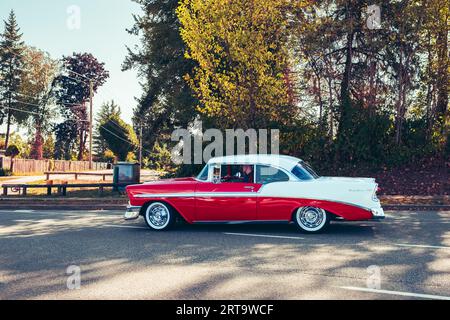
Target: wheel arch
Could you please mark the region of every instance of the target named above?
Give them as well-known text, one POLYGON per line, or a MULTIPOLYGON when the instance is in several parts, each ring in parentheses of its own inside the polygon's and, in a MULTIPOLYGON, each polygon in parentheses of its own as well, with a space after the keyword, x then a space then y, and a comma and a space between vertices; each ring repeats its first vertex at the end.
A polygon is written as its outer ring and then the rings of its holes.
POLYGON ((349 221, 369 220, 372 218, 372 214, 370 210, 358 206, 353 204, 341 202, 325 200, 307 199, 300 199, 294 202, 295 204, 291 207, 292 209, 290 218, 293 219, 293 216, 298 208, 303 207, 314 207, 322 209, 326 211, 333 219, 338 218, 349 221))
POLYGON ((142 205, 142 206, 139 213, 142 216, 144 216, 149 205, 153 203, 158 202, 162 203, 170 207, 177 217, 180 218, 189 223, 189 219, 188 221, 185 216, 181 213, 179 209, 170 202, 165 199, 151 199, 147 201, 142 205))
MULTIPOLYGON (((326 209, 319 206, 314 206, 325 211, 330 218, 330 220, 337 220, 335 219, 339 217, 343 218, 342 216, 334 213, 326 209)), ((295 218, 295 215, 300 208, 305 207, 309 207, 306 205, 297 205, 292 211, 290 217, 290 222, 294 222, 295 218)))

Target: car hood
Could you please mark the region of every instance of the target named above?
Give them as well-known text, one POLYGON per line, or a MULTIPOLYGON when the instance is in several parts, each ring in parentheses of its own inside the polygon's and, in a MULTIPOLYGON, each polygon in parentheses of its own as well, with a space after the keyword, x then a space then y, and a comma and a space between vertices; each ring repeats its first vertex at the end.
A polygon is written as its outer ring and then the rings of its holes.
POLYGON ((192 182, 196 182, 196 179, 192 177, 187 177, 189 178, 178 178, 164 179, 153 181, 149 181, 143 183, 145 184, 170 184, 177 183, 192 182))

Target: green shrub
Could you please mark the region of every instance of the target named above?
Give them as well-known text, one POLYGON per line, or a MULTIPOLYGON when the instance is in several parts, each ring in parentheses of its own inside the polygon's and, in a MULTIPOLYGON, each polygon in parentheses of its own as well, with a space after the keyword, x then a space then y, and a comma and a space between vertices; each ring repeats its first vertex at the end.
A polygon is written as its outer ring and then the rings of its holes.
POLYGON ((12 176, 12 174, 11 170, 7 169, 0 168, 0 176, 12 176))

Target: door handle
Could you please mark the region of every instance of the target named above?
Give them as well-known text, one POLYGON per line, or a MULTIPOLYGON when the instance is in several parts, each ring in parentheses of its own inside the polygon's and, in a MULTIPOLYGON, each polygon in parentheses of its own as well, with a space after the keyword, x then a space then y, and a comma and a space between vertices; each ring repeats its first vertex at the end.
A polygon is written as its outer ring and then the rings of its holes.
POLYGON ((252 186, 244 186, 245 189, 249 189, 253 191, 254 189, 254 187, 252 186))

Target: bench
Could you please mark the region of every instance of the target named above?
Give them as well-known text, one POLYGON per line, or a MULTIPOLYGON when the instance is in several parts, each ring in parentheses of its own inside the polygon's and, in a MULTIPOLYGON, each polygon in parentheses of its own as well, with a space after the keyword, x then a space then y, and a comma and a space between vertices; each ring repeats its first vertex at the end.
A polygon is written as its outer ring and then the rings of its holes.
POLYGON ((104 181, 106 180, 106 176, 113 176, 113 173, 107 173, 87 172, 73 172, 55 171, 48 171, 43 173, 46 175, 46 180, 50 180, 50 175, 73 175, 75 176, 75 180, 78 180, 78 176, 84 175, 87 176, 102 176, 102 180, 104 181))
POLYGON ((3 195, 6 196, 8 195, 8 189, 10 189, 14 192, 18 192, 26 197, 28 189, 47 189, 47 195, 52 195, 52 189, 57 189, 59 194, 63 196, 67 196, 67 188, 98 188, 99 192, 103 192, 104 188, 112 187, 114 191, 121 187, 125 187, 131 183, 99 183, 87 184, 89 183, 81 184, 72 184, 62 183, 60 184, 2 184, 3 191, 3 195))

